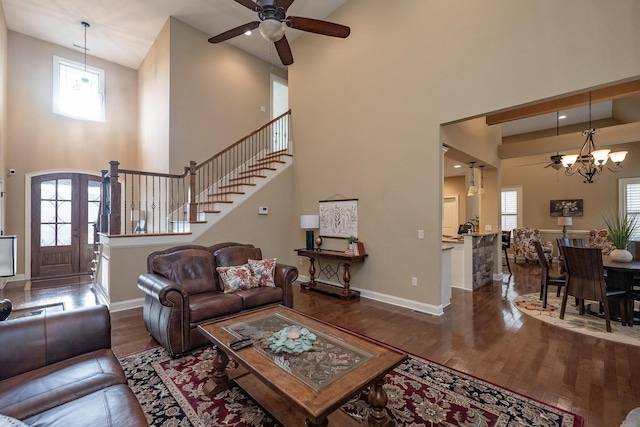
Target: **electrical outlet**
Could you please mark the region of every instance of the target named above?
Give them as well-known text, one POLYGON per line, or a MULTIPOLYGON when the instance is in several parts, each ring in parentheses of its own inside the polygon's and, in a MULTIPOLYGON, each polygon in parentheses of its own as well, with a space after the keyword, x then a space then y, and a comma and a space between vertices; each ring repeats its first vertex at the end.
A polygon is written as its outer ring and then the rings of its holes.
POLYGON ((417 287, 418 283, 418 281, 417 277, 412 277, 411 281, 411 285, 415 287, 417 287))
POLYGON ((424 230, 418 230, 418 239, 424 239, 425 235, 424 234, 424 230))
POLYGON ((492 231, 492 225, 485 225, 485 231, 492 231))
POLYGON ((303 264, 303 258, 299 257, 299 265, 302 266, 303 264))

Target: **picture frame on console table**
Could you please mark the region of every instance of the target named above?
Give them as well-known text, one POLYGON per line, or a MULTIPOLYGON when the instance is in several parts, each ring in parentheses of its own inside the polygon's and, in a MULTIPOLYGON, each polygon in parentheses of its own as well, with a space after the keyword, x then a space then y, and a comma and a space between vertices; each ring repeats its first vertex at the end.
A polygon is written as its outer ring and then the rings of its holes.
POLYGON ((319 202, 319 212, 320 228, 319 233, 320 237, 333 238, 342 238, 346 239, 352 236, 357 236, 358 216, 358 199, 344 199, 340 200, 327 200, 319 202))

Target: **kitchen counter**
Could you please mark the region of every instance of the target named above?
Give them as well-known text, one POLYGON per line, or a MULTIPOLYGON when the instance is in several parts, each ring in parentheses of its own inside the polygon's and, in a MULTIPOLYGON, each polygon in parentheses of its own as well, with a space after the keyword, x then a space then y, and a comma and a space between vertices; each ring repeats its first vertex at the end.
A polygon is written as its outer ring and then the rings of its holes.
POLYGON ((493 276, 495 244, 495 240, 498 233, 472 233, 456 236, 443 236, 442 241, 443 245, 452 245, 453 249, 451 259, 451 280, 452 286, 468 290, 474 290, 493 282, 493 276))

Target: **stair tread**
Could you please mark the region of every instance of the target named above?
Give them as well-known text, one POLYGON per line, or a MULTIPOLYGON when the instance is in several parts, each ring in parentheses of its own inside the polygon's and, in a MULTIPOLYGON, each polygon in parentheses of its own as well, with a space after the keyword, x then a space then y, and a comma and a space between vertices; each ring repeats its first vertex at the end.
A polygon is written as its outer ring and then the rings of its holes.
POLYGON ((241 195, 245 194, 245 192, 237 191, 229 191, 225 192, 220 192, 207 195, 209 197, 213 197, 227 195, 232 195, 234 194, 241 195))

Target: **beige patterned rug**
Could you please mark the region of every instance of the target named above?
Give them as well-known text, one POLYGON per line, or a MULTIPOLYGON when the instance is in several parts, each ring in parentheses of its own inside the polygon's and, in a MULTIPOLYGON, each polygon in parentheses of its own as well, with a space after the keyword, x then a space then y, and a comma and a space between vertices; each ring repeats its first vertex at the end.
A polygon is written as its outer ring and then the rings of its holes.
POLYGON ((582 316, 578 314, 574 299, 570 298, 568 302, 564 319, 560 319, 560 313, 562 298, 554 295, 549 295, 546 309, 543 309, 538 293, 519 296, 514 302, 517 308, 522 312, 544 322, 566 329, 603 339, 631 345, 640 346, 640 325, 636 324, 632 327, 624 326, 619 322, 611 320, 612 333, 606 331, 605 320, 596 316, 586 314, 582 316))

